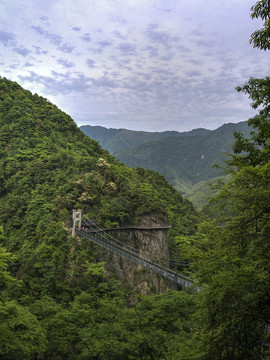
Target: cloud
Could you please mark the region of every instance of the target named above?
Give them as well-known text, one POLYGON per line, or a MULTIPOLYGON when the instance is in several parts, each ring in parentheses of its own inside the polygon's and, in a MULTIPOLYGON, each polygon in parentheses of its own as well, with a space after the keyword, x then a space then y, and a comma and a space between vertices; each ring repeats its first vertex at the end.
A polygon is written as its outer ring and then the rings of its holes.
POLYGON ((118 82, 115 80, 107 78, 109 77, 103 76, 99 78, 96 78, 98 79, 92 78, 90 79, 94 87, 101 88, 99 87, 106 88, 118 88, 120 86, 118 82))
POLYGON ((176 49, 181 52, 187 54, 185 53, 190 53, 191 51, 190 49, 185 46, 186 45, 180 44, 179 43, 175 46, 175 50, 176 49))
POLYGON ((19 67, 19 63, 17 62, 14 64, 12 64, 8 66, 10 69, 16 69, 16 71, 19 67))
POLYGON ((162 0, 158 2, 141 0, 100 0, 99 5, 95 5, 93 1, 80 0, 76 2, 55 0, 40 1, 28 0, 22 5, 19 0, 0 0, 3 5, 0 16, 2 20, 0 33, 1 61, 1 72, 31 90, 50 98, 65 111, 72 109, 71 115, 78 119, 78 114, 83 114, 84 122, 91 118, 87 114, 96 114, 96 121, 107 118, 107 123, 112 127, 120 126, 157 130, 187 128, 202 123, 226 120, 226 116, 233 120, 243 120, 243 109, 245 104, 249 109, 248 100, 242 101, 239 94, 236 101, 235 86, 241 84, 251 76, 263 77, 269 67, 269 55, 254 51, 249 44, 249 35, 252 31, 250 24, 248 0, 207 2, 200 0, 162 0), (240 10, 244 8, 248 9, 244 15, 240 10))
POLYGON ((145 47, 141 50, 144 50, 148 52, 148 56, 151 58, 158 58, 159 56, 159 50, 158 48, 151 45, 149 45, 145 47))
POLYGON ((16 36, 12 33, 8 32, 0 30, 0 43, 2 43, 6 46, 13 45, 14 47, 16 36))
POLYGON ((40 16, 39 18, 44 25, 49 26, 49 18, 46 16, 40 16))
POLYGON ((64 80, 67 78, 67 74, 65 73, 60 73, 53 70, 51 72, 54 77, 57 78, 64 80))
POLYGON ((180 39, 178 36, 172 35, 168 32, 164 31, 159 31, 157 30, 158 26, 157 24, 150 24, 145 32, 144 32, 146 36, 150 41, 150 42, 163 45, 166 49, 172 48, 172 44, 178 43, 180 39))
POLYGON ((122 25, 127 23, 127 20, 117 15, 110 15, 110 17, 109 17, 111 22, 114 23, 122 24, 122 25))
POLYGON ((151 74, 145 74, 141 72, 135 72, 137 73, 132 73, 132 75, 124 79, 124 80, 121 84, 122 89, 126 91, 127 94, 129 94, 129 97, 140 99, 140 101, 148 101, 149 97, 154 97, 156 92, 157 87, 159 83, 159 80, 155 80, 151 74))
POLYGON ((42 50, 41 47, 33 45, 32 47, 34 50, 36 55, 44 55, 48 54, 48 51, 46 50, 42 50))
POLYGON ((154 69, 153 68, 152 73, 156 73, 156 74, 169 76, 173 75, 173 72, 166 69, 156 68, 158 69, 154 69))
POLYGON ((118 31, 114 31, 113 34, 118 38, 122 40, 126 40, 126 36, 124 36, 124 35, 119 32, 121 31, 116 30, 118 31))
POLYGON ((168 52, 168 53, 160 58, 161 61, 169 62, 174 58, 175 54, 174 52, 168 52))
POLYGON ((71 54, 72 52, 74 48, 75 47, 70 44, 65 42, 63 42, 62 37, 56 34, 50 33, 46 30, 44 29, 40 26, 31 26, 31 28, 41 35, 48 39, 52 44, 57 46, 57 48, 62 52, 71 54))
POLYGON ((120 51, 122 55, 135 55, 136 53, 136 45, 134 44, 129 43, 125 42, 124 43, 120 43, 118 47, 117 47, 120 51))
POLYGON ((91 38, 89 34, 90 33, 84 33, 86 34, 82 34, 84 35, 80 37, 81 39, 87 42, 91 42, 91 38))
POLYGON ((67 68, 70 68, 75 66, 73 62, 70 62, 64 59, 58 59, 57 62, 61 65, 67 68))
POLYGON ((188 71, 184 74, 186 74, 186 76, 191 77, 197 77, 202 76, 202 73, 201 72, 197 70, 192 70, 194 71, 188 71))
POLYGON ((71 54, 73 52, 74 48, 75 47, 67 43, 64 43, 59 46, 58 47, 59 50, 65 53, 71 54))
POLYGON ((53 73, 54 77, 40 75, 32 71, 27 75, 19 75, 18 78, 24 83, 29 83, 35 84, 39 87, 42 86, 43 92, 47 95, 60 95, 58 94, 64 95, 70 93, 84 92, 91 87, 91 80, 83 74, 78 74, 77 76, 67 75, 69 74, 62 75, 55 72, 53 73), (54 75, 59 74, 56 76, 54 75))
POLYGON ((77 32, 81 31, 81 27, 80 27, 74 26, 76 27, 72 27, 72 30, 76 32, 77 32))
POLYGON ((129 58, 125 57, 125 58, 117 56, 118 57, 113 56, 112 58, 111 56, 111 60, 112 60, 116 63, 117 67, 121 69, 121 70, 125 69, 129 71, 132 71, 132 68, 130 66, 126 66, 129 65, 131 62, 131 58, 129 58))
POLYGON ((107 40, 101 40, 103 41, 99 41, 95 43, 98 45, 98 48, 93 50, 98 53, 103 53, 104 49, 108 47, 110 47, 114 44, 113 43, 107 40))
POLYGON ((45 35, 49 33, 40 26, 31 26, 32 30, 33 29, 38 33, 42 35, 45 35))
POLYGON ((23 47, 23 46, 19 46, 21 47, 13 48, 13 51, 24 57, 25 57, 32 52, 28 49, 23 47))
POLYGON ((201 60, 194 59, 194 58, 190 56, 187 58, 187 62, 190 64, 196 65, 199 66, 203 64, 203 61, 201 60))
POLYGON ((152 76, 152 74, 150 73, 137 72, 135 73, 137 76, 141 76, 145 81, 147 81, 151 80, 152 76))
POLYGON ((27 62, 25 64, 24 62, 24 67, 33 67, 34 65, 34 64, 27 62))
POLYGON ((199 39, 191 41, 198 46, 203 47, 205 47, 213 50, 218 44, 218 42, 214 40, 208 39, 199 39))
POLYGON ((105 75, 98 78, 93 78, 87 77, 82 73, 73 75, 75 74, 65 73, 65 74, 54 71, 51 72, 53 76, 46 76, 38 74, 34 71, 30 71, 28 75, 18 75, 19 79, 24 83, 36 84, 39 88, 41 85, 46 96, 52 95, 55 96, 60 95, 64 95, 74 93, 85 93, 89 90, 94 93, 98 94, 101 88, 102 90, 102 97, 104 97, 104 92, 107 89, 115 89, 120 87, 121 83, 117 82, 116 80, 105 75))
POLYGON ((202 31, 198 29, 193 29, 190 33, 191 36, 202 37, 204 35, 202 31))
POLYGON ((95 65, 95 61, 92 59, 87 59, 86 62, 88 67, 91 68, 95 68, 96 66, 95 65))

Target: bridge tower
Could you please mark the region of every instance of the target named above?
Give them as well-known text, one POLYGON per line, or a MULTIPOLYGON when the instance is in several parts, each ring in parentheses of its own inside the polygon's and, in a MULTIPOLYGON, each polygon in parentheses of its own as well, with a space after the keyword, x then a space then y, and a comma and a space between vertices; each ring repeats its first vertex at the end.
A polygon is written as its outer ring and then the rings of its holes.
POLYGON ((82 210, 80 209, 76 210, 73 210, 73 222, 72 235, 74 238, 75 234, 76 223, 78 223, 78 230, 82 229, 81 228, 81 218, 82 210))

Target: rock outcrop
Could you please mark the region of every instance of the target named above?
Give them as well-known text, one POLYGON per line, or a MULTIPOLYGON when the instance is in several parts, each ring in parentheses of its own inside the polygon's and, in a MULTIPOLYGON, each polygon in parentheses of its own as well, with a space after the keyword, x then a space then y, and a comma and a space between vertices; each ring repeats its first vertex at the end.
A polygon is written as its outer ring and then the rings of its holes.
MULTIPOLYGON (((167 222, 155 216, 149 216, 143 218, 141 222, 133 228, 112 229, 109 233, 113 237, 125 244, 138 251, 140 255, 169 268, 168 230, 170 226, 167 222)), ((113 274, 123 283, 128 287, 133 289, 135 291, 143 294, 158 293, 163 293, 169 288, 175 288, 175 285, 149 270, 103 248, 100 248, 99 253, 99 260, 106 262, 105 268, 108 274, 108 275, 113 274)))

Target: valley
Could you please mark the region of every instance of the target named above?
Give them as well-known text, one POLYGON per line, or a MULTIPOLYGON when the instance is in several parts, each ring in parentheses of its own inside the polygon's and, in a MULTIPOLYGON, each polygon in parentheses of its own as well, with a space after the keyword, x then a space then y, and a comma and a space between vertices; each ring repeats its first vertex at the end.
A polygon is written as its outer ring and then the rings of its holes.
POLYGON ((250 130, 246 121, 235 124, 225 124, 216 130, 196 129, 185 133, 173 132, 150 133, 120 129, 108 129, 100 127, 82 126, 81 130, 87 135, 98 141, 101 145, 126 165, 132 168, 140 167, 153 170, 165 176, 166 180, 170 182, 181 194, 192 201, 197 208, 201 208, 207 201, 207 197, 212 193, 208 184, 213 183, 214 179, 223 176, 222 171, 214 166, 215 164, 220 166, 224 165, 224 161, 228 159, 227 155, 233 152, 232 148, 234 141, 233 135, 235 131, 240 132, 248 138, 250 130))
MULTIPOLYGON (((227 124, 211 132, 198 129, 189 134, 169 136, 144 136, 152 140, 126 150, 130 168, 101 147, 97 141, 86 136, 76 125, 73 119, 47 100, 24 89, 18 83, 0 77, 0 287, 0 354, 3 359, 85 360, 168 359, 209 359, 208 353, 215 353, 217 348, 230 354, 230 358, 241 360, 255 351, 264 359, 265 352, 260 342, 270 343, 268 332, 263 330, 268 323, 269 231, 269 119, 249 119, 248 126, 254 131, 247 139, 244 134, 247 123, 227 124), (218 170, 208 166, 215 162, 222 162, 225 154, 233 147, 234 152, 225 165, 228 178, 215 197, 198 213, 191 202, 183 197, 179 190, 188 194, 193 186, 199 195, 207 192, 204 181, 214 181, 220 178, 218 170), (73 209, 83 209, 82 224, 88 228, 71 231, 73 209), (89 220, 100 228, 106 230, 89 232, 89 220), (243 334, 249 340, 235 348, 233 344, 240 336, 239 345, 243 334), (201 348, 208 348, 207 357, 200 357, 201 348), (242 131, 237 134, 233 145, 232 130, 242 131), (229 327, 223 326, 230 318, 229 327), (215 336, 222 333, 222 340, 215 336), (157 170, 165 172, 161 176, 157 170)), ((198 204, 205 204, 205 198, 196 198, 198 204)))
POLYGON ((0 360, 270 360, 270 78, 267 74, 269 58, 248 51, 243 43, 248 41, 244 29, 251 29, 243 16, 251 5, 251 19, 262 21, 261 28, 251 33, 250 42, 256 50, 270 51, 270 1, 259 0, 254 5, 243 2, 180 2, 110 2, 106 0, 96 4, 89 2, 18 2, 3 1, 1 38, 2 70, 10 79, 0 75, 0 360), (170 129, 186 123, 211 125, 228 121, 214 130, 200 128, 181 133, 177 131, 147 132, 87 125, 79 128, 77 123, 87 123, 95 124, 130 124, 131 128, 162 129, 170 121, 170 129), (245 109, 247 99, 252 109, 245 109), (236 123, 238 118, 249 120, 236 123))

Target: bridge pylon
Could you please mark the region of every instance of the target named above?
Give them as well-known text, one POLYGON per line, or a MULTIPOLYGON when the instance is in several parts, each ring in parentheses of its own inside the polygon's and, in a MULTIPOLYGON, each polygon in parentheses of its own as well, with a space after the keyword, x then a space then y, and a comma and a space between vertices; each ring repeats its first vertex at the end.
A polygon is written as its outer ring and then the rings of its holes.
POLYGON ((82 218, 81 219, 82 210, 80 209, 76 210, 73 210, 73 221, 72 234, 73 238, 75 235, 76 223, 78 223, 78 230, 82 229, 81 228, 81 224, 82 218))

